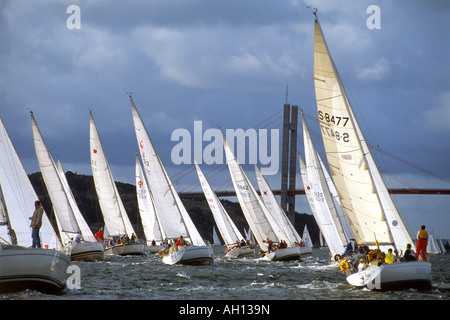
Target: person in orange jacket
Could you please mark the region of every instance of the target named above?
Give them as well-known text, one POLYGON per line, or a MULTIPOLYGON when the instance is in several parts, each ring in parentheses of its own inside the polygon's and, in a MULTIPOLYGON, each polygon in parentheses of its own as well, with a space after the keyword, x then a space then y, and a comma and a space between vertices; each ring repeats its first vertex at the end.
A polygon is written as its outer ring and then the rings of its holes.
POLYGON ((427 232, 425 229, 425 225, 422 225, 417 235, 417 243, 415 256, 415 260, 417 261, 420 253, 421 252, 422 257, 423 261, 427 261, 427 250, 426 252, 427 245, 427 241, 428 237, 427 232))

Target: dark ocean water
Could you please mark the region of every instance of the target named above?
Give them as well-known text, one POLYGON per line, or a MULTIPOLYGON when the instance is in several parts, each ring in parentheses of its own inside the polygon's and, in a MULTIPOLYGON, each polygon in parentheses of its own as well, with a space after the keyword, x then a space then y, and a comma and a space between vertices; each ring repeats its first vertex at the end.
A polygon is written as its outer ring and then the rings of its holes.
POLYGON ((313 249, 313 255, 299 261, 283 262, 269 262, 256 259, 229 259, 224 257, 223 247, 215 247, 216 256, 213 264, 209 266, 169 266, 162 263, 157 255, 120 257, 112 256, 101 262, 72 262, 80 268, 80 289, 65 289, 62 295, 48 295, 28 290, 23 292, 0 295, 0 300, 152 300, 156 301, 185 300, 279 300, 283 301, 294 300, 450 300, 450 254, 429 256, 432 264, 433 290, 426 292, 419 292, 414 290, 394 292, 376 292, 365 289, 356 289, 348 285, 343 274, 330 261, 327 249, 313 249))

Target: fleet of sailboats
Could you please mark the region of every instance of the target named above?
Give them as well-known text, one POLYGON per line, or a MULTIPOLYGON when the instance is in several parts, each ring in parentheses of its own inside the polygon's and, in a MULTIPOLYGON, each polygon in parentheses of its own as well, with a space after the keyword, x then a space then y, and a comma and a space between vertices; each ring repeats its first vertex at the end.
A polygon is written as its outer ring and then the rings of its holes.
MULTIPOLYGON (((98 199, 104 220, 106 240, 102 243, 96 240, 77 205, 60 162, 55 163, 32 113, 31 117, 34 145, 38 162, 51 202, 59 235, 54 230, 45 212, 40 234, 44 249, 28 248, 30 242, 29 217, 34 210, 33 204, 37 197, 1 120, 0 131, 0 290, 19 290, 23 288, 35 288, 39 290, 58 291, 64 289, 70 260, 103 260, 105 255, 141 255, 147 253, 158 254, 164 264, 208 265, 214 262, 213 249, 202 237, 182 202, 157 153, 131 95, 130 96, 132 116, 139 151, 136 157, 135 170, 137 202, 145 238, 144 242, 139 241, 121 199, 107 160, 93 116, 90 111, 90 155, 92 172, 98 199)), ((431 289, 431 263, 424 261, 386 264, 377 259, 361 260, 359 254, 349 257, 341 255, 349 241, 353 239, 361 247, 365 246, 379 253, 391 248, 401 253, 407 245, 414 243, 387 189, 358 123, 331 55, 315 12, 314 17, 314 83, 319 124, 330 174, 315 147, 302 112, 304 159, 299 155, 300 172, 308 202, 330 254, 331 259, 339 262, 346 273, 346 280, 352 286, 383 290, 402 288, 431 289)), ((312 254, 312 243, 306 224, 302 237, 298 233, 275 197, 266 179, 255 164, 255 175, 259 193, 252 184, 224 137, 223 146, 231 180, 250 232, 242 234, 228 214, 197 163, 194 164, 199 181, 226 250, 226 256, 234 258, 255 258, 257 246, 261 260, 274 261, 299 260, 302 256, 312 254)), ((431 231, 428 243, 428 253, 442 253, 431 231)), ((214 245, 220 244, 214 227, 214 245)))

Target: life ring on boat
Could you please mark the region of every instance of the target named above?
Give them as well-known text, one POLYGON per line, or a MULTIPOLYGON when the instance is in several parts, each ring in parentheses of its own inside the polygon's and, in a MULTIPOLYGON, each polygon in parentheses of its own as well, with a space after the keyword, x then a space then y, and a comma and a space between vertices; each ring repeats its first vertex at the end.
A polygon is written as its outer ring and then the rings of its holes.
POLYGON ((337 262, 339 262, 342 258, 343 257, 339 254, 337 254, 334 256, 334 260, 337 262))
POLYGON ((350 269, 350 266, 348 262, 346 261, 348 260, 342 260, 339 265, 340 265, 340 268, 342 272, 345 272, 350 269))

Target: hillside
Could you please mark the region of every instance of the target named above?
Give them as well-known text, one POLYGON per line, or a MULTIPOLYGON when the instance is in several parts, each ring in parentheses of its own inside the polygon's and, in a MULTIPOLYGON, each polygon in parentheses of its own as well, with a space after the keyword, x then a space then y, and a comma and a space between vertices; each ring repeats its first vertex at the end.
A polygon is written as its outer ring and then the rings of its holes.
MULTIPOLYGON (((103 220, 96 193, 92 176, 76 174, 72 172, 68 171, 66 176, 80 210, 94 233, 103 226, 103 220)), ((215 225, 213 217, 205 198, 180 197, 182 201, 203 238, 212 242, 212 227, 215 225)), ((134 185, 119 182, 115 182, 126 210, 139 238, 144 238, 137 205, 136 189, 134 185)), ((47 192, 40 172, 29 175, 30 180, 45 210, 50 217, 53 224, 55 224, 55 220, 51 208, 51 204, 48 198, 47 192)), ((295 215, 295 227, 301 236, 305 224, 307 224, 310 235, 315 246, 319 243, 319 230, 316 221, 312 215, 303 213, 295 215)), ((248 229, 248 225, 244 217, 241 209, 239 203, 221 199, 222 203, 230 216, 240 230, 248 229)))

